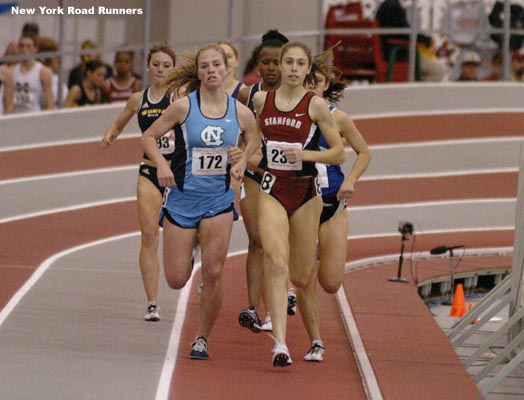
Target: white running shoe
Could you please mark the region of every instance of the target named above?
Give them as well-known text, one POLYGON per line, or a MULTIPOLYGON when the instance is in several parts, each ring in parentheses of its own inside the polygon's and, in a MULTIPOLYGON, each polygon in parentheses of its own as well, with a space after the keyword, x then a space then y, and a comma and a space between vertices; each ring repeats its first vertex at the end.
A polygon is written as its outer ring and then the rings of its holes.
POLYGON ((292 361, 287 345, 279 342, 277 340, 272 334, 268 335, 275 341, 275 345, 272 350, 273 354, 272 361, 274 366, 286 367, 292 364, 292 361))
POLYGON ((147 313, 145 315, 144 319, 147 321, 159 321, 160 319, 160 315, 159 313, 160 309, 158 305, 154 302, 149 302, 147 309, 147 313))
POLYGON ((269 311, 266 315, 264 323, 262 325, 262 330, 266 332, 271 332, 273 331, 272 327, 272 323, 270 314, 269 311))
POLYGON ((322 342, 320 341, 314 341, 311 347, 308 352, 304 357, 304 360, 310 362, 319 362, 323 361, 323 356, 325 349, 322 342))

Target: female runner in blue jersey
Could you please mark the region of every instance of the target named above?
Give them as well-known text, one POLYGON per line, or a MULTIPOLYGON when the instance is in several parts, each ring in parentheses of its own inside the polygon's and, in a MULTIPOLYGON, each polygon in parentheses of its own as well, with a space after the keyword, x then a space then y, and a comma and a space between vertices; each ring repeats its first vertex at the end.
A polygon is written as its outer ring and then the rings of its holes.
POLYGON ((183 288, 192 274, 191 258, 193 245, 198 234, 200 243, 203 287, 199 304, 200 308, 199 325, 190 354, 191 359, 205 359, 209 358, 207 341, 220 310, 223 296, 222 273, 228 249, 232 229, 234 194, 229 180, 242 178, 248 159, 261 145, 253 113, 226 93, 225 82, 228 70, 226 53, 219 45, 209 45, 198 50, 194 57, 188 57, 185 64, 175 69, 166 79, 175 93, 182 89, 189 94, 175 101, 144 134, 142 141, 145 152, 157 165, 157 174, 160 185, 169 188, 165 198, 161 220, 163 224, 163 255, 165 275, 169 286, 175 289, 183 288), (175 132, 175 151, 171 165, 163 158, 155 141, 174 126, 175 132), (246 145, 237 162, 233 165, 231 158, 237 151, 236 145, 242 132, 246 145))

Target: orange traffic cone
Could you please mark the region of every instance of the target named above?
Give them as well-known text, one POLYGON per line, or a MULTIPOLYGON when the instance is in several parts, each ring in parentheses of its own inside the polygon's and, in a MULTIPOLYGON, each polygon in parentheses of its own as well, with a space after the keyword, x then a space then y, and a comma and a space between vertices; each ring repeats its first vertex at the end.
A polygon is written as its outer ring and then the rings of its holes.
POLYGON ((466 313, 465 296, 464 297, 463 285, 459 283, 456 287, 452 304, 450 314, 450 316, 461 317, 466 313))
MULTIPOLYGON (((476 324, 478 322, 478 318, 474 318, 476 319, 471 320, 470 324, 476 324)), ((468 313, 472 308, 472 304, 471 302, 468 306, 468 313)))

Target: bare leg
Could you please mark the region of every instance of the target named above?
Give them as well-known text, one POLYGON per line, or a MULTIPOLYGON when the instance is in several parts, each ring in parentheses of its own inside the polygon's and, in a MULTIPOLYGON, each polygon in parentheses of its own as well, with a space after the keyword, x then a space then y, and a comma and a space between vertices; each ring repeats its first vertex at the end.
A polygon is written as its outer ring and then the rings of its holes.
POLYGON ((137 185, 137 200, 139 221, 141 229, 141 246, 139 256, 139 261, 142 279, 146 295, 148 301, 158 303, 158 291, 159 263, 157 253, 158 249, 159 237, 158 214, 162 203, 162 196, 156 187, 150 181, 139 175, 137 185))
POLYGON ((346 210, 339 212, 330 219, 321 225, 319 231, 320 264, 318 272, 319 281, 322 287, 327 293, 334 294, 339 288, 342 283, 344 276, 346 257, 348 230, 348 215, 346 210))
POLYGON ((259 229, 262 245, 264 249, 264 270, 267 294, 266 302, 271 315, 273 324, 273 334, 276 340, 281 344, 285 344, 286 332, 287 308, 287 295, 288 259, 289 250, 288 237, 289 228, 287 214, 285 210, 279 202, 274 198, 266 193, 260 192, 259 197, 259 229))
POLYGON ((253 180, 248 178, 244 180, 244 188, 246 195, 240 202, 243 220, 248 234, 249 244, 246 265, 246 269, 249 305, 257 309, 259 308, 263 285, 264 266, 263 261, 263 251, 258 230, 258 200, 259 184, 253 180))
POLYGON ((199 233, 202 255, 202 274, 204 285, 201 295, 200 306, 200 314, 199 325, 196 337, 201 337, 208 338, 219 314, 222 303, 223 295, 222 275, 229 244, 233 223, 233 215, 231 211, 230 213, 221 214, 215 217, 203 219, 200 224, 199 233))

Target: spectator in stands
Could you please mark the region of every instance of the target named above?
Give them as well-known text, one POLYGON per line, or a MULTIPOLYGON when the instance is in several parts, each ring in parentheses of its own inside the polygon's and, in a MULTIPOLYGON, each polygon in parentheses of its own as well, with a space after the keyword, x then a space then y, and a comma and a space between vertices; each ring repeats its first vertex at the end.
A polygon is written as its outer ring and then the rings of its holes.
MULTIPOLYGON (((4 56, 8 56, 20 54, 19 44, 18 41, 13 41, 15 42, 10 42, 7 46, 4 53, 4 56)), ((11 67, 15 65, 18 61, 13 60, 11 61, 6 61, 1 64, 4 65, 11 67)))
MULTIPOLYGON (((50 69, 44 66, 34 58, 25 59, 16 64, 8 75, 5 81, 5 108, 4 112, 7 114, 13 113, 32 112, 53 108, 52 85, 52 74, 50 69)), ((21 54, 26 55, 34 55, 36 52, 36 46, 32 36, 22 36, 19 42, 19 46, 21 54)))
POLYGON ((481 63, 481 57, 475 52, 471 51, 466 53, 462 59, 460 69, 460 75, 457 81, 479 81, 479 75, 481 63))
POLYGON ((0 114, 1 116, 4 112, 4 82, 7 78, 7 77, 10 73, 7 66, 5 65, 1 65, 0 68, 0 114))
MULTIPOLYGON (((80 84, 85 76, 85 67, 87 63, 91 60, 101 60, 100 53, 97 52, 93 53, 80 55, 81 62, 74 67, 70 72, 68 82, 68 88, 71 89, 75 85, 80 84)), ((97 47, 93 41, 89 40, 85 40, 81 45, 82 50, 96 49, 97 47)), ((112 68, 108 65, 104 64, 106 68, 106 78, 110 78, 113 74, 112 68)))
POLYGON ((524 48, 518 49, 520 50, 515 50, 512 55, 510 78, 512 81, 519 82, 524 82, 524 48))
POLYGON ((141 90, 141 81, 137 75, 133 71, 133 66, 135 54, 134 51, 119 51, 115 53, 114 64, 115 74, 107 80, 107 91, 110 102, 127 101, 131 95, 133 93, 141 90))
MULTIPOLYGON (((406 12, 398 0, 384 0, 379 6, 376 12, 375 18, 380 28, 409 28, 409 24, 406 12)), ((385 62, 389 62, 391 50, 396 46, 390 42, 393 40, 397 40, 409 42, 409 35, 405 34, 390 34, 381 36, 382 49, 385 62)), ((397 60, 405 61, 408 57, 407 49, 403 49, 397 53, 397 60)))
MULTIPOLYGON (((0 115, 4 115, 5 91, 5 82, 12 73, 13 66, 17 64, 17 61, 4 61, 0 66, 0 115)), ((19 54, 18 42, 12 42, 8 44, 4 53, 4 56, 7 56, 19 54)))
POLYGON ((499 81, 503 80, 503 54, 502 52, 498 52, 492 57, 491 64, 491 71, 490 75, 487 76, 482 79, 482 81, 499 81))
POLYGON ((64 107, 82 106, 100 104, 108 102, 106 91, 106 82, 105 78, 106 72, 106 67, 102 61, 95 59, 87 62, 85 68, 85 76, 80 83, 73 86, 70 90, 64 103, 64 107))
POLYGON ((417 38, 417 48, 419 55, 420 68, 422 73, 422 81, 439 82, 443 80, 448 71, 446 65, 442 62, 438 58, 432 37, 427 35, 419 34, 417 38))
POLYGON ((243 75, 242 81, 245 86, 250 86, 261 81, 262 80, 258 71, 258 60, 259 46, 256 46, 253 50, 251 55, 249 59, 246 64, 243 75))
MULTIPOLYGON (((417 49, 419 57, 420 68, 422 76, 422 80, 435 82, 443 80, 447 72, 447 66, 438 60, 432 37, 420 33, 417 37, 417 49)), ((381 28, 408 28, 410 27, 406 11, 402 6, 399 0, 384 0, 378 8, 375 17, 378 23, 381 28)), ((410 36, 406 34, 392 34, 388 35, 381 35, 381 39, 383 55, 385 61, 390 62, 391 53, 394 48, 400 46, 395 56, 395 61, 404 61, 408 60, 408 49, 410 36)))
MULTIPOLYGON (((490 25, 494 28, 503 28, 504 24, 504 1, 496 1, 488 17, 490 25)), ((510 4, 510 29, 524 29, 524 9, 521 5, 515 4, 510 4)), ((524 35, 510 34, 510 52, 521 48, 524 44, 524 35)), ((498 45, 499 49, 503 49, 504 38, 503 34, 494 34, 490 36, 498 45)))
POLYGON ((37 23, 32 22, 28 22, 23 25, 21 36, 28 36, 32 37, 35 41, 35 43, 36 43, 39 36, 39 27, 37 23))
MULTIPOLYGON (((61 95, 61 102, 59 105, 59 76, 58 76, 60 64, 60 57, 56 56, 52 57, 46 57, 41 59, 42 64, 50 68, 52 75, 52 83, 53 103, 55 107, 60 107, 64 102, 68 93, 67 85, 63 82, 60 87, 61 95)), ((38 52, 44 53, 45 52, 56 52, 60 46, 57 41, 48 37, 40 37, 37 44, 38 52)))

